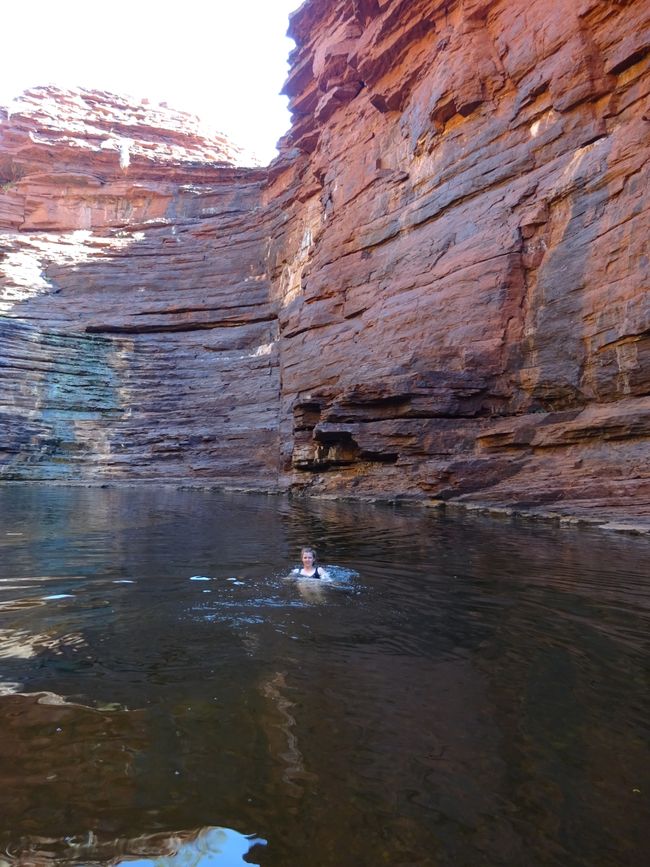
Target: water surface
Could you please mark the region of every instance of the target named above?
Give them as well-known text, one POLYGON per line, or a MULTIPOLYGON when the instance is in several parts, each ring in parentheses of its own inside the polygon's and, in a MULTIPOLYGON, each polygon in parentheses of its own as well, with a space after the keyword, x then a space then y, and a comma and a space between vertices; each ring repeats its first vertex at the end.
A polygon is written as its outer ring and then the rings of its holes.
POLYGON ((574 865, 619 867, 645 863, 649 820, 647 651, 650 560, 648 540, 596 531, 447 515, 422 509, 164 489, 85 489, 8 485, 0 489, 0 844, 15 864, 108 864, 132 857, 144 864, 165 855, 164 864, 364 867, 368 865, 574 865), (337 580, 331 585, 284 580, 304 543, 314 544, 337 580))

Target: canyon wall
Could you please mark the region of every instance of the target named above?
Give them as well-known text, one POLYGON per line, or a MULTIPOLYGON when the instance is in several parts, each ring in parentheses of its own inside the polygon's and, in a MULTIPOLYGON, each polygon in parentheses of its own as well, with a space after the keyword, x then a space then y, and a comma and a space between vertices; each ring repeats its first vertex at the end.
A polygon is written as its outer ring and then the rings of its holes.
POLYGON ((225 484, 277 485, 279 383, 275 313, 271 308, 265 261, 266 229, 258 214, 264 172, 236 167, 240 154, 223 138, 204 139, 191 118, 162 108, 134 107, 109 95, 41 89, 29 93, 0 129, 6 191, 0 198, 0 272, 3 288, 0 303, 0 472, 8 479, 217 479, 225 484))
POLYGON ((556 508, 561 512, 650 513, 650 294, 648 290, 648 183, 650 6, 646 3, 501 0, 359 0, 355 2, 305 3, 292 19, 290 31, 297 44, 286 89, 294 112, 293 128, 283 143, 287 163, 274 166, 267 196, 287 212, 289 231, 275 239, 273 278, 280 300, 283 462, 290 480, 308 477, 311 489, 368 493, 381 490, 441 498, 556 508))
POLYGON ((484 0, 307 0, 290 19, 295 44, 287 86, 294 123, 268 169, 245 169, 227 141, 204 139, 185 117, 147 106, 136 109, 105 95, 34 91, 0 127, 0 264, 3 282, 0 316, 0 472, 4 478, 173 478, 357 496, 406 496, 552 510, 564 514, 650 519, 650 294, 648 290, 648 175, 650 7, 644 2, 484 0))

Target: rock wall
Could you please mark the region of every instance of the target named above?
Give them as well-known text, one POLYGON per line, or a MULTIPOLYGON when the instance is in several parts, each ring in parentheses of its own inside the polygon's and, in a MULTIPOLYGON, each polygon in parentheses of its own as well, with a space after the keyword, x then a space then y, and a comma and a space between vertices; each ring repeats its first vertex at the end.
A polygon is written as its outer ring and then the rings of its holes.
POLYGON ((14 175, 0 199, 0 275, 3 283, 0 304, 0 475, 10 479, 96 479, 217 480, 223 483, 274 487, 277 483, 278 379, 276 317, 270 303, 264 251, 266 247, 265 221, 258 218, 263 172, 236 167, 238 152, 224 139, 202 139, 191 118, 165 110, 131 106, 110 95, 42 89, 27 94, 14 115, 2 124, 0 145, 5 175, 14 175))
POLYGON ((409 496, 547 509, 563 513, 650 518, 650 294, 648 290, 648 174, 650 7, 643 2, 480 0, 307 0, 291 18, 290 31, 296 42, 286 88, 294 118, 278 158, 267 170, 238 168, 238 156, 225 140, 205 140, 187 117, 118 103, 107 95, 50 93, 62 110, 43 109, 47 92, 34 92, 0 128, 0 214, 3 280, 0 377, 1 471, 4 477, 171 477, 365 496, 409 496))
POLYGON ((268 197, 285 211, 289 228, 275 240, 273 274, 280 305, 283 467, 290 482, 306 481, 312 490, 371 494, 379 491, 581 512, 650 514, 650 294, 648 290, 648 116, 650 9, 647 3, 501 0, 360 0, 334 3, 306 2, 292 18, 291 32, 297 44, 286 89, 294 114, 293 128, 283 143, 285 161, 272 166, 268 197))

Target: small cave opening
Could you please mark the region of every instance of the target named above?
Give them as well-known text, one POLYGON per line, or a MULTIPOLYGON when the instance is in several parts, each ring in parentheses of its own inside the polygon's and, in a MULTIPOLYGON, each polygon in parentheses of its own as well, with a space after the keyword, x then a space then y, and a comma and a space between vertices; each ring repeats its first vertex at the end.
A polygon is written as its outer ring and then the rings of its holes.
POLYGON ((337 466, 346 465, 358 462, 360 453, 360 448, 350 432, 343 430, 339 431, 323 430, 316 429, 314 433, 315 444, 315 464, 321 469, 327 466, 337 466))
POLYGON ((396 464, 399 456, 396 452, 383 452, 365 451, 366 450, 360 452, 359 456, 360 460, 371 463, 396 464))

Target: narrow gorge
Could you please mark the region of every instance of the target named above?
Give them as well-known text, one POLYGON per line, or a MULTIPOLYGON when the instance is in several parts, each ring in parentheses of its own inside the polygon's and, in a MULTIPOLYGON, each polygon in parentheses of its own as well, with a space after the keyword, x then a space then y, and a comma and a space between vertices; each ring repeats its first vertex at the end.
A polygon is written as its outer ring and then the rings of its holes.
POLYGON ((0 114, 0 480, 100 483, 145 480, 358 497, 409 498, 538 512, 650 528, 650 294, 648 287, 650 92, 650 6, 644 2, 480 0, 306 0, 290 19, 290 34, 296 43, 286 88, 294 121, 270 167, 245 167, 243 154, 222 136, 205 136, 195 119, 161 106, 137 105, 107 93, 36 88, 0 114))

